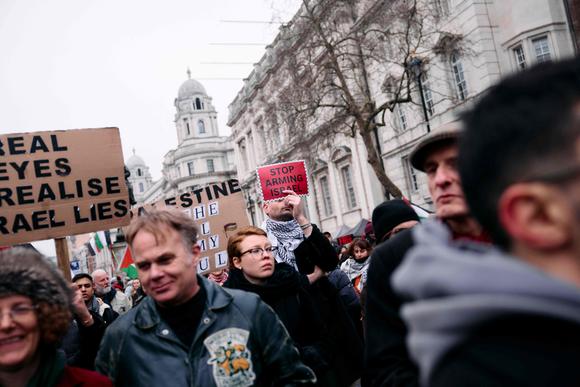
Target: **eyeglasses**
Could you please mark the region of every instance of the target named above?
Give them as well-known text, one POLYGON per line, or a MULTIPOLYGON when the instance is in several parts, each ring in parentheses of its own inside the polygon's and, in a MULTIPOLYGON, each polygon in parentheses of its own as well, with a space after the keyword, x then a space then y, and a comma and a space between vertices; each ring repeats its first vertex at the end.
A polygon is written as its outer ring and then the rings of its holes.
MULTIPOLYGON (((28 320, 36 310, 38 308, 37 305, 20 305, 13 307, 8 311, 7 315, 10 316, 11 320, 18 323, 24 322, 28 320)), ((0 321, 2 321, 5 312, 0 311, 0 321)))
POLYGON ((277 248, 272 246, 271 247, 261 248, 253 248, 245 251, 240 254, 240 257, 248 253, 254 258, 258 259, 263 257, 264 254, 267 253, 270 255, 272 255, 276 252, 277 248))

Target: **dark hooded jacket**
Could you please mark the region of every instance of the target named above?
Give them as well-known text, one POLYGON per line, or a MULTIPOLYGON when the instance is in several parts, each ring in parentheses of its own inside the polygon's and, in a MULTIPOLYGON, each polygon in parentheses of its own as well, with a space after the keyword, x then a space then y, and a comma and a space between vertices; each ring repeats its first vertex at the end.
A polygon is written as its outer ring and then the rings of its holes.
POLYGON ((416 244, 393 276, 393 288, 402 295, 415 301, 403 305, 402 314, 409 330, 408 344, 411 356, 419 366, 421 386, 580 386, 580 289, 493 248, 464 242, 453 242, 448 230, 435 222, 429 222, 413 230, 416 244))
POLYGON ((373 251, 367 277, 367 283, 364 289, 366 293, 364 328, 367 344, 365 348, 365 371, 363 377, 363 386, 371 386, 412 387, 418 385, 418 371, 409 356, 405 343, 407 329, 400 315, 400 310, 403 300, 392 288, 390 279, 394 271, 401 263, 405 255, 413 245, 411 230, 405 230, 387 241, 380 244, 373 251))
POLYGON ((327 361, 331 348, 330 340, 320 316, 313 304, 310 295, 306 289, 308 285, 308 280, 297 272, 290 265, 283 263, 276 263, 273 275, 267 279, 265 283, 261 285, 252 284, 246 279, 241 270, 234 268, 230 270, 228 280, 224 283, 224 287, 243 290, 257 294, 267 304, 273 309, 285 326, 300 352, 303 362, 315 371, 318 377, 328 371, 329 365, 327 361))
POLYGON ((315 380, 313 372, 303 364, 286 330, 274 312, 254 294, 232 289, 226 289, 198 275, 198 284, 204 288, 207 297, 200 323, 197 327, 192 345, 188 348, 161 317, 153 299, 148 296, 136 307, 118 318, 107 330, 96 359, 96 370, 111 379, 115 386, 212 386, 235 385, 278 386, 312 385, 315 380))

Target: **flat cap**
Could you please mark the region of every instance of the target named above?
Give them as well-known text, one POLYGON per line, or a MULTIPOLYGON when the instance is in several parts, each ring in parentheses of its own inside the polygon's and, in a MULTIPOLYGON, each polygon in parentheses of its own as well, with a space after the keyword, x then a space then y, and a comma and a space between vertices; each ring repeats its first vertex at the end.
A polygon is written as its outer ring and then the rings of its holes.
POLYGON ((437 128, 432 132, 421 139, 411 152, 409 158, 411 165, 416 169, 425 172, 425 161, 431 151, 436 148, 446 143, 450 143, 457 142, 462 132, 460 121, 453 121, 437 128))

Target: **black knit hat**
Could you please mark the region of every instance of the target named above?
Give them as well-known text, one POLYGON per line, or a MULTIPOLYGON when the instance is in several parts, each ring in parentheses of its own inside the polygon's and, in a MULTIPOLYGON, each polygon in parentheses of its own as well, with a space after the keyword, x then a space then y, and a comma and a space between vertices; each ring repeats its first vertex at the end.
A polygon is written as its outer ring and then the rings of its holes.
POLYGON ((383 239, 385 235, 398 225, 404 222, 413 220, 418 221, 420 220, 416 212, 404 201, 400 199, 395 199, 386 201, 380 204, 373 210, 372 217, 372 223, 376 239, 378 244, 383 239))
POLYGON ((13 248, 6 250, 0 251, 0 297, 12 295, 20 295, 29 297, 34 302, 45 302, 48 304, 61 306, 65 309, 70 309, 72 302, 72 292, 61 273, 55 268, 40 254, 32 249, 22 248, 13 248))
POLYGON ((425 172, 425 161, 427 157, 435 148, 448 143, 457 143, 461 134, 461 127, 459 121, 453 121, 453 122, 443 125, 421 139, 410 153, 409 158, 411 165, 416 169, 425 172))

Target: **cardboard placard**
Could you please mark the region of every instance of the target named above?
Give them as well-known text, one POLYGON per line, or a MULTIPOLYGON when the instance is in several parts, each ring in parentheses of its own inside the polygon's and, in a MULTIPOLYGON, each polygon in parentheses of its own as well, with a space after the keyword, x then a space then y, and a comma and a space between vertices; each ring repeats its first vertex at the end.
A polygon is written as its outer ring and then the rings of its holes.
POLYGON ((308 178, 306 166, 304 160, 296 161, 267 165, 257 168, 257 175, 263 199, 266 202, 282 198, 286 196, 282 191, 287 190, 291 190, 300 196, 305 196, 309 194, 308 183, 308 178))
POLYGON ((124 166, 119 128, 101 128, 54 131, 0 135, 0 245, 12 245, 31 241, 55 238, 124 226, 130 222, 128 192, 124 176, 124 166))
POLYGON ((228 264, 227 245, 228 238, 238 229, 249 225, 244 199, 238 180, 234 179, 210 185, 150 204, 146 204, 132 209, 131 216, 139 216, 154 208, 164 208, 169 207, 181 209, 192 218, 193 222, 197 225, 199 233, 198 238, 198 244, 201 249, 201 256, 198 266, 198 273, 204 274, 225 268, 228 264))

